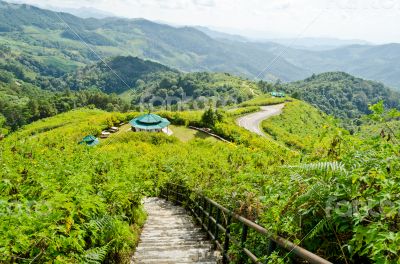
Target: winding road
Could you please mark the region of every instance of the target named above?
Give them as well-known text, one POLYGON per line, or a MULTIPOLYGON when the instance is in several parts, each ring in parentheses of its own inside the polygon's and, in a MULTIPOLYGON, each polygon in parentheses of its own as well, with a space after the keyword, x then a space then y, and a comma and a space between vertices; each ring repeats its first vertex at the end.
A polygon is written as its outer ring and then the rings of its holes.
POLYGON ((264 137, 266 136, 262 130, 261 126, 261 122, 273 116, 275 116, 281 114, 285 104, 280 104, 276 105, 264 106, 261 107, 261 111, 247 115, 242 117, 237 120, 238 125, 252 132, 264 137))

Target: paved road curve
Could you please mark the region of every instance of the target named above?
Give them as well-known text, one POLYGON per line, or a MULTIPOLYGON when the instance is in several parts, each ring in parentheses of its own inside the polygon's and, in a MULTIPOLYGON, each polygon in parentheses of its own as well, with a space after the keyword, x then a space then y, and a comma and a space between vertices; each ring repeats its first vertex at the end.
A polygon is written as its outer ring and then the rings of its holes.
POLYGON ((262 107, 260 112, 253 113, 242 117, 237 120, 238 125, 252 132, 264 137, 266 136, 262 130, 261 127, 261 122, 273 116, 279 115, 282 111, 284 104, 280 104, 278 105, 264 106, 262 107))
POLYGON ((207 236, 203 233, 201 229, 194 224, 191 218, 184 209, 162 199, 156 198, 148 198, 144 200, 144 207, 148 214, 147 220, 142 232, 139 244, 130 264, 163 264, 190 263, 217 264, 217 259, 216 252, 213 251, 211 242, 207 240, 207 236))

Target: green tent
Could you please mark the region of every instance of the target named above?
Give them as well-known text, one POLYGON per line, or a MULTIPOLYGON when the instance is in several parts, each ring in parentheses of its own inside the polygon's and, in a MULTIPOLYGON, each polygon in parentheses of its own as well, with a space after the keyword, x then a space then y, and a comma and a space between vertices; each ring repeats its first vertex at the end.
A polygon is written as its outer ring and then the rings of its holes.
POLYGON ((95 137, 91 135, 87 135, 89 136, 84 137, 82 141, 78 143, 81 144, 86 144, 88 146, 95 146, 99 144, 100 143, 98 139, 95 137))
POLYGON ((137 131, 160 131, 164 128, 169 126, 170 122, 166 119, 154 114, 149 113, 138 117, 134 119, 129 122, 133 128, 137 131))

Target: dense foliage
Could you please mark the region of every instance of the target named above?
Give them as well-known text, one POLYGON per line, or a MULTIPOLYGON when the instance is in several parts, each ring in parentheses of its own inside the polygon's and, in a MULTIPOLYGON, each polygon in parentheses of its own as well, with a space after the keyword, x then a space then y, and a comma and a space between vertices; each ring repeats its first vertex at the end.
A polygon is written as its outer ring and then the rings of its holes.
MULTIPOLYGON (((395 263, 398 259, 397 241, 398 227, 395 221, 398 211, 396 200, 398 193, 394 183, 399 176, 399 146, 393 143, 395 138, 368 137, 365 143, 333 127, 323 127, 329 120, 315 109, 295 101, 288 104, 281 118, 271 119, 272 127, 282 127, 276 131, 278 141, 288 142, 290 127, 283 127, 283 122, 297 124, 296 133, 308 133, 305 145, 312 155, 301 155, 269 139, 263 139, 234 125, 235 116, 244 112, 258 110, 253 107, 222 113, 214 119, 214 113, 201 116, 201 112, 160 112, 175 124, 201 124, 208 120, 203 116, 212 116, 214 131, 235 143, 232 144, 199 140, 183 143, 174 138, 162 135, 122 132, 102 141, 95 149, 76 144, 87 134, 98 134, 102 129, 135 117, 138 113, 112 114, 96 110, 79 110, 33 123, 0 142, 1 154, 1 238, 1 261, 57 260, 61 263, 71 263, 91 260, 100 264, 103 260, 119 262, 126 261, 137 240, 137 228, 144 221, 138 201, 145 195, 154 195, 159 187, 169 181, 183 183, 194 189, 199 189, 228 207, 257 221, 272 230, 337 263, 395 263), (300 108, 311 112, 313 120, 321 125, 311 126, 307 123, 302 124, 294 113, 300 108), (360 201, 360 212, 343 215, 342 206, 360 201), (390 207, 382 207, 384 214, 380 214, 376 205, 386 201, 394 202, 390 207), (321 141, 321 133, 327 137, 321 141)), ((381 125, 382 106, 373 109, 376 113, 376 126, 381 125)), ((262 252, 263 239, 253 245, 250 237, 248 246, 262 252)), ((276 251, 277 256, 285 263, 289 262, 287 254, 276 251)))
POLYGON ((263 106, 279 104, 283 103, 288 100, 291 100, 288 98, 280 98, 272 97, 272 96, 268 94, 263 94, 265 95, 258 96, 250 100, 244 102, 240 104, 241 107, 258 106, 263 106))
MULTIPOLYGON (((175 104, 179 101, 194 101, 204 97, 209 98, 215 97, 221 103, 230 104, 247 100, 255 95, 259 92, 257 85, 248 81, 227 74, 209 73, 182 73, 157 63, 142 60, 138 58, 130 57, 117 57, 107 60, 107 66, 103 62, 90 66, 86 67, 64 78, 65 86, 74 90, 87 89, 87 87, 96 87, 107 93, 114 92, 120 94, 124 97, 133 99, 135 104, 156 100, 155 104, 160 104, 169 97, 173 101, 169 103, 175 104)), ((205 100, 196 107, 203 108, 207 101, 205 100)))
POLYGON ((0 122, 0 134, 7 134, 8 131, 12 131, 22 126, 37 120, 48 117, 77 108, 85 106, 90 106, 95 107, 109 111, 127 111, 131 106, 115 95, 108 95, 95 90, 89 90, 77 92, 67 90, 63 92, 54 92, 44 91, 31 84, 14 79, 14 75, 10 75, 10 79, 8 83, 0 82, 0 115, 4 118, 4 122, 0 122))
POLYGON ((302 81, 295 82, 281 86, 280 88, 289 93, 294 97, 308 102, 328 114, 333 115, 339 118, 350 118, 354 119, 359 118, 363 115, 370 113, 368 106, 383 100, 388 108, 398 108, 400 101, 400 93, 394 91, 386 87, 382 84, 357 78, 345 73, 339 72, 332 72, 313 76, 302 81))
MULTIPOLYGON (((110 262, 129 262, 128 257, 138 238, 138 227, 144 222, 139 203, 141 196, 154 194, 155 187, 169 180, 203 178, 205 182, 220 178, 220 170, 224 168, 226 174, 234 176, 236 171, 251 171, 260 166, 266 168, 260 160, 249 160, 253 154, 246 154, 246 147, 239 147, 200 140, 186 144, 162 135, 125 132, 105 140, 95 149, 76 144, 87 134, 96 134, 106 127, 133 117, 137 114, 120 115, 107 113, 95 110, 79 110, 37 122, 12 135, 0 143, 2 168, 0 177, 1 201, 0 239, 1 261, 8 262, 19 262, 36 260, 42 262, 54 260, 60 263, 73 263, 84 262, 101 263, 106 259, 110 262), (247 164, 240 169, 236 163, 248 155, 247 164)), ((263 154, 263 160, 274 164, 274 157, 263 154)), ((265 154, 266 149, 256 151, 265 154)))
POLYGON ((330 117, 307 104, 301 101, 294 100, 294 102, 286 103, 282 114, 263 121, 262 126, 263 130, 273 138, 282 142, 289 147, 303 151, 319 151, 318 145, 325 144, 332 140, 332 136, 339 132, 334 120, 330 117))
POLYGON ((85 67, 65 77, 66 86, 73 90, 87 89, 89 87, 96 87, 105 92, 110 93, 114 92, 120 94, 130 89, 134 89, 138 82, 147 82, 159 75, 165 74, 165 75, 177 73, 177 72, 167 67, 157 63, 149 61, 145 61, 138 58, 130 57, 115 57, 117 58, 108 59, 106 63, 100 62, 90 66, 85 67))

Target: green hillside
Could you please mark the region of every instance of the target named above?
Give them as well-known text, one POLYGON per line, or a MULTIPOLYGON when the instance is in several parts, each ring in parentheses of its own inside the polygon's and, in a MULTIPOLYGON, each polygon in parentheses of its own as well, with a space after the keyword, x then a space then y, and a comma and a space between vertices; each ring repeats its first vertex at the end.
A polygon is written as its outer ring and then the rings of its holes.
POLYGON ((369 113, 368 106, 383 100, 388 108, 398 108, 400 104, 400 93, 392 90, 377 82, 363 80, 342 72, 332 72, 313 76, 304 80, 283 85, 279 87, 294 97, 310 103, 329 115, 333 115, 339 118, 359 118, 363 115, 369 113))
MULTIPOLYGON (((185 142, 160 134, 135 133, 123 131, 103 141, 94 149, 77 144, 86 134, 96 135, 105 128, 136 117, 138 113, 109 113, 98 110, 81 109, 38 121, 10 135, 0 143, 2 166, 0 173, 0 234, 1 262, 18 262, 22 258, 28 260, 36 259, 41 262, 54 261, 61 263, 91 262, 96 263, 127 263, 138 239, 139 229, 145 217, 140 202, 141 197, 155 195, 160 186, 168 182, 180 183, 200 190, 223 205, 249 217, 257 216, 257 221, 268 229, 293 241, 302 241, 302 246, 336 263, 374 263, 384 260, 388 263, 398 262, 398 256, 387 252, 395 252, 399 242, 395 235, 398 230, 395 223, 399 205, 395 204, 381 217, 368 214, 376 204, 360 204, 363 215, 343 215, 341 210, 329 210, 329 216, 324 205, 336 206, 335 201, 346 201, 387 198, 392 201, 400 191, 395 183, 399 177, 398 145, 376 137, 366 137, 362 143, 356 138, 335 130, 333 123, 322 144, 317 144, 324 130, 323 124, 329 121, 315 109, 303 103, 293 102, 288 104, 283 116, 271 119, 272 126, 281 128, 273 133, 281 143, 294 136, 303 138, 303 144, 312 152, 312 156, 291 151, 270 139, 261 138, 235 125, 235 116, 246 109, 239 109, 230 114, 226 113, 212 126, 215 131, 233 142, 225 143, 196 138, 185 142), (320 125, 310 126, 298 119, 299 111, 304 115, 312 113, 312 119, 320 125), (383 238, 371 243, 370 236, 383 238), (344 248, 340 244, 349 246, 344 248)), ((202 119, 198 112, 162 112, 174 125, 199 123, 202 119)), ((255 244, 246 245, 251 249, 260 251, 267 245, 261 240, 255 244)), ((275 255, 284 263, 288 261, 288 256, 277 251, 275 255)), ((249 234, 249 241, 253 240, 253 234, 249 234)))
POLYGON ((193 109, 203 109, 212 102, 220 106, 224 106, 242 102, 261 94, 257 84, 228 74, 218 73, 183 73, 154 62, 132 57, 122 57, 108 58, 106 64, 102 62, 80 68, 72 73, 66 74, 61 77, 54 77, 52 72, 48 73, 46 69, 54 69, 46 66, 43 62, 29 60, 23 55, 18 56, 11 53, 4 53, 4 63, 0 65, 0 113, 6 120, 2 125, 4 131, 11 131, 36 120, 84 106, 91 106, 110 111, 125 111, 142 107, 148 108, 148 103, 152 103, 153 107, 159 107, 167 101, 168 107, 177 107, 178 103, 183 107, 193 109))
POLYGON ((333 135, 338 134, 339 132, 332 117, 328 116, 315 108, 301 101, 297 101, 297 100, 286 104, 282 114, 263 121, 262 126, 263 130, 273 138, 282 142, 289 147, 303 151, 320 151, 319 146, 329 145, 333 135))
POLYGON ((86 89, 90 87, 96 87, 108 93, 122 93, 125 91, 136 87, 138 80, 148 82, 153 78, 157 78, 157 76, 177 74, 178 72, 158 63, 147 61, 132 57, 118 57, 114 58, 106 59, 106 64, 101 62, 82 68, 73 73, 68 75, 63 78, 67 87, 73 90, 79 90, 86 89))
MULTIPOLYGON (((275 56, 261 48, 254 47, 250 49, 233 42, 223 42, 215 40, 198 30, 189 27, 177 28, 140 19, 132 20, 116 18, 100 19, 84 19, 63 13, 58 13, 24 5, 11 5, 1 1, 0 16, 0 21, 3 26, 0 32, 0 43, 11 45, 16 48, 21 48, 27 45, 31 46, 26 50, 31 54, 39 54, 46 57, 50 54, 57 54, 76 63, 81 62, 98 61, 99 57, 90 50, 81 40, 91 45, 95 52, 102 57, 128 55, 151 59, 184 71, 222 71, 245 76, 255 76, 265 65, 265 61, 272 60, 275 56)), ((286 80, 290 79, 289 73, 300 79, 306 75, 301 73, 301 68, 295 67, 282 59, 277 62, 274 68, 265 76, 274 79, 279 77, 286 80)))
POLYGON ((199 30, 189 27, 174 27, 140 19, 107 18, 103 19, 83 19, 64 13, 58 13, 24 5, 12 5, 1 1, 0 16, 0 45, 11 47, 16 52, 22 50, 25 55, 29 55, 56 70, 71 71, 78 65, 99 61, 99 56, 103 58, 115 56, 134 56, 159 62, 165 65, 187 72, 199 71, 226 72, 236 75, 275 81, 279 79, 286 82, 304 79, 312 74, 330 71, 343 71, 367 79, 379 81, 396 88, 400 87, 400 58, 400 44, 379 45, 375 46, 357 45, 326 51, 312 51, 295 49, 270 42, 255 43, 231 39, 212 38, 199 30))
MULTIPOLYGON (((111 263, 128 263, 130 255, 138 239, 138 233, 144 217, 139 201, 143 196, 154 195, 158 187, 171 179, 183 181, 201 179, 201 185, 205 187, 220 182, 219 172, 222 168, 226 174, 236 178, 235 174, 248 175, 254 172, 257 164, 258 171, 268 170, 267 164, 275 163, 275 159, 266 153, 278 152, 285 156, 285 151, 271 147, 257 151, 267 163, 263 165, 260 161, 245 162, 252 154, 248 153, 245 146, 234 146, 200 139, 183 144, 177 138, 156 134, 125 132, 103 141, 97 148, 90 149, 77 143, 87 134, 96 134, 106 127, 134 117, 136 113, 124 114, 112 114, 97 110, 81 109, 36 122, 13 134, 0 143, 3 168, 0 173, 0 197, 2 201, 0 208, 1 262, 14 262, 21 258, 31 259, 40 254, 38 258, 42 262, 57 260, 58 263, 71 263, 82 262, 101 263, 106 259, 111 263)), ((254 178, 255 183, 263 180, 254 178)))
POLYGON ((8 72, 4 72, 0 71, 0 135, 6 134, 34 121, 68 111, 72 109, 86 106, 95 107, 109 111, 127 111, 131 106, 115 95, 110 95, 91 89, 83 91, 73 91, 67 90, 54 92, 40 89, 36 86, 18 79, 14 78, 14 75, 8 72))
MULTIPOLYGON (((209 98, 215 98, 222 103, 229 104, 245 101, 261 93, 258 87, 255 83, 228 74, 200 72, 201 73, 183 73, 154 62, 146 61, 133 57, 122 57, 118 57, 107 59, 107 65, 102 62, 86 67, 64 77, 62 87, 74 90, 84 90, 91 87, 97 88, 107 93, 115 93, 120 94, 122 98, 126 98, 133 99, 135 105, 145 102, 150 99, 159 98, 159 100, 164 100, 168 97, 175 98, 175 100, 192 101, 197 100, 202 97, 209 98)), ((196 106, 202 109, 207 102, 203 101, 202 105, 196 106)))

